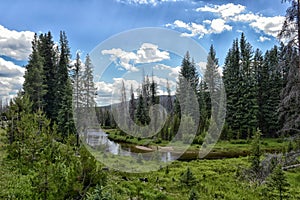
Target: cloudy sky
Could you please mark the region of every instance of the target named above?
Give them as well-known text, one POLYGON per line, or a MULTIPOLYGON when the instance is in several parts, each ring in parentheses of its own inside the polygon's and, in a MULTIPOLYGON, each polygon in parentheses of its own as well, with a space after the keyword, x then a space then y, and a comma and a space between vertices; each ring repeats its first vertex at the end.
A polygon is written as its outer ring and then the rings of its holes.
MULTIPOLYGON (((24 68, 31 50, 31 42, 34 32, 43 33, 50 30, 54 36, 54 40, 58 41, 59 30, 66 31, 73 56, 75 59, 75 54, 79 49, 83 58, 87 53, 91 52, 94 59, 96 71, 95 76, 99 93, 98 100, 104 105, 110 101, 106 100, 116 87, 120 88, 122 80, 127 80, 125 84, 129 89, 131 84, 135 89, 139 88, 142 74, 153 74, 154 78, 161 85, 159 93, 165 93, 164 87, 168 83, 174 90, 182 56, 171 51, 164 45, 166 40, 172 40, 167 37, 156 38, 152 40, 139 41, 127 40, 122 40, 116 36, 125 31, 147 27, 165 28, 171 30, 178 31, 177 37, 186 38, 195 42, 207 51, 212 43, 217 50, 217 55, 221 68, 224 62, 224 58, 234 39, 240 36, 241 32, 245 33, 248 41, 252 44, 254 48, 259 48, 264 51, 278 43, 276 36, 281 27, 288 4, 283 3, 279 0, 236 0, 232 1, 220 0, 123 0, 66 0, 62 1, 56 0, 49 1, 41 0, 2 0, 0 7, 0 96, 4 100, 13 96, 21 87, 23 81, 24 68), (99 72, 99 57, 109 60, 109 64, 105 71, 99 72), (101 46, 101 48, 95 48, 104 41, 111 40, 112 38, 119 42, 113 45, 101 46), (137 42, 134 46, 130 45, 131 42, 137 42)), ((199 58, 191 53, 199 67, 205 65, 203 58, 199 58)), ((185 51, 190 49, 181 49, 185 51)))

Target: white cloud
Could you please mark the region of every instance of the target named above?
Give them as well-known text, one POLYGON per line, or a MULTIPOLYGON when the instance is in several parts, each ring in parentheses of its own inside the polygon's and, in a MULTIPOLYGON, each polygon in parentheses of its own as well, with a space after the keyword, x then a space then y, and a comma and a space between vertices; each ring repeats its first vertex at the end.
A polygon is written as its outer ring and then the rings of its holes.
POLYGON ((261 42, 268 41, 272 40, 269 38, 264 36, 260 36, 258 41, 261 42))
POLYGON ((138 67, 137 69, 133 64, 130 63, 131 60, 137 60, 137 57, 135 53, 131 52, 127 52, 119 48, 112 48, 114 49, 107 50, 103 50, 101 53, 104 55, 109 55, 111 56, 110 59, 112 61, 117 65, 120 66, 129 71, 138 71, 138 67))
POLYGON ((208 24, 210 26, 207 28, 206 29, 205 25, 193 23, 186 23, 182 21, 178 20, 174 21, 173 25, 166 24, 168 25, 165 26, 169 27, 186 29, 186 30, 190 32, 185 32, 181 34, 181 36, 186 37, 192 37, 197 36, 200 38, 207 34, 218 34, 223 32, 224 31, 228 31, 232 30, 232 27, 224 23, 226 22, 226 21, 222 19, 213 19, 212 21, 208 20, 203 21, 204 24, 208 24))
POLYGON ((14 30, 10 30, 0 25, 0 55, 4 55, 18 60, 27 60, 28 57, 31 52, 31 43, 33 39, 34 33, 29 31, 23 31, 19 32, 14 30))
POLYGON ((136 63, 148 63, 157 62, 170 59, 169 53, 166 51, 160 51, 158 48, 158 46, 150 43, 144 43, 137 52, 137 58, 136 63))
POLYGON ((256 20, 258 16, 259 15, 254 14, 250 12, 246 14, 240 14, 235 16, 230 19, 231 20, 237 22, 251 22, 256 20))
POLYGON ((266 34, 274 37, 278 37, 277 36, 282 27, 285 17, 281 16, 269 17, 265 17, 261 16, 251 23, 249 25, 257 31, 262 31, 266 34))
POLYGON ((266 17, 258 14, 248 13, 246 14, 242 14, 234 16, 234 17, 230 19, 235 22, 240 22, 249 23, 250 26, 258 32, 260 32, 261 31, 270 36, 277 37, 278 33, 281 29, 285 18, 284 16, 280 16, 266 17))
POLYGON ((25 69, 9 61, 7 61, 0 57, 0 89, 1 87, 0 94, 0 98, 3 99, 10 99, 18 93, 18 92, 22 87, 24 80, 23 75, 24 77, 25 69))
POLYGON ((169 53, 166 51, 162 51, 158 49, 158 46, 150 43, 143 43, 136 53, 132 52, 128 52, 123 50, 119 48, 115 48, 107 50, 102 50, 101 54, 106 55, 111 55, 110 60, 114 62, 115 62, 116 65, 120 66, 129 71, 134 72, 139 71, 139 69, 133 65, 135 64, 148 63, 159 62, 163 60, 167 60, 170 59, 169 53))
POLYGON ((14 64, 13 62, 7 61, 0 57, 0 77, 4 76, 5 77, 10 77, 23 76, 25 72, 25 70, 24 68, 14 64))
POLYGON ((117 0, 117 2, 125 3, 129 4, 142 5, 150 5, 155 6, 162 3, 167 2, 176 2, 185 1, 183 0, 117 0))
POLYGON ((178 76, 181 68, 181 66, 173 67, 163 64, 157 64, 159 65, 155 65, 153 68, 153 69, 158 70, 164 70, 168 71, 168 76, 172 77, 173 78, 177 79, 178 76))
POLYGON ((177 28, 187 29, 187 32, 182 33, 182 36, 191 37, 197 36, 198 35, 200 39, 206 34, 218 34, 224 31, 231 31, 233 27, 232 28, 232 23, 236 23, 238 22, 247 24, 258 33, 261 32, 266 35, 274 37, 277 37, 278 32, 281 30, 285 17, 283 16, 277 16, 267 17, 260 14, 255 14, 251 12, 246 12, 246 7, 242 5, 238 4, 228 3, 229 4, 217 5, 213 5, 201 7, 196 9, 196 11, 201 12, 205 12, 216 13, 221 18, 217 18, 210 20, 204 20, 202 23, 204 24, 186 23, 176 19, 172 25, 167 23, 166 27, 177 28))
POLYGON ((210 12, 219 14, 222 18, 227 18, 235 15, 240 13, 244 11, 246 7, 239 4, 227 3, 229 4, 217 5, 211 6, 207 6, 207 5, 203 7, 197 8, 196 11, 201 12, 210 12))
POLYGON ((185 29, 189 31, 189 33, 182 33, 181 36, 186 37, 190 37, 199 36, 197 37, 202 38, 204 35, 209 33, 205 26, 199 24, 193 23, 186 23, 180 20, 176 20, 175 22, 174 20, 173 27, 176 28, 180 28, 185 29))
POLYGON ((225 25, 225 20, 221 19, 213 19, 211 23, 211 27, 210 32, 213 33, 218 34, 223 32, 224 31, 231 31, 232 29, 232 27, 226 24, 225 25))

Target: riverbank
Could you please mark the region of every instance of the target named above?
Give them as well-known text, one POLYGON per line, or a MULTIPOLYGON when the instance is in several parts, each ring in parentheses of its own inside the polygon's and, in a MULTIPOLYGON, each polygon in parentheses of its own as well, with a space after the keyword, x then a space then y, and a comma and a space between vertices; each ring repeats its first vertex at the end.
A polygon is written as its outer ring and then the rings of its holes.
MULTIPOLYGON (((132 136, 125 135, 121 135, 119 131, 115 129, 107 129, 103 130, 108 134, 108 138, 113 141, 116 142, 130 145, 134 145, 140 147, 144 147, 149 151, 154 150, 158 150, 162 152, 173 152, 186 150, 185 156, 181 158, 184 160, 188 160, 197 159, 198 153, 200 151, 201 145, 197 144, 192 144, 187 149, 187 145, 179 142, 175 143, 175 146, 170 146, 169 141, 165 141, 156 139, 147 139, 136 138, 132 136)), ((236 158, 242 156, 246 156, 250 154, 251 150, 251 140, 241 140, 232 140, 230 141, 220 140, 215 144, 213 148, 210 152, 205 158, 209 159, 218 158, 236 158)), ((262 152, 267 153, 281 152, 285 151, 288 145, 288 141, 282 139, 268 138, 261 138, 261 148, 262 152)))

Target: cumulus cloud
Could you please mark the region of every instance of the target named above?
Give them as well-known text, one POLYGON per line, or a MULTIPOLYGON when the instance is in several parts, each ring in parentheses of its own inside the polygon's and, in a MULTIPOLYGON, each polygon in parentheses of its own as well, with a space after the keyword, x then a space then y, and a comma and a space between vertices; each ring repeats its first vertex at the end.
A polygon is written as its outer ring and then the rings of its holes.
POLYGON ((6 61, 0 57, 0 89, 1 87, 0 94, 0 98, 3 99, 10 99, 18 93, 18 92, 22 87, 24 80, 23 76, 24 76, 25 69, 21 67, 16 65, 10 61, 6 61))
POLYGON ((31 42, 33 38, 34 34, 33 32, 29 31, 21 31, 19 32, 14 30, 10 30, 0 25, 0 55, 4 55, 18 60, 27 60, 28 57, 31 52, 31 42))
POLYGON ((213 19, 212 21, 208 20, 206 20, 202 23, 206 24, 206 26, 202 24, 190 23, 186 23, 180 20, 176 20, 172 25, 168 24, 166 26, 168 27, 185 29, 190 32, 185 32, 181 34, 181 36, 186 37, 192 37, 197 36, 200 38, 207 34, 218 34, 223 32, 224 31, 228 31, 232 30, 232 27, 229 25, 224 23, 226 22, 226 21, 222 19, 213 19), (205 27, 208 25, 210 27, 205 27))
POLYGON ((14 64, 13 62, 7 61, 0 57, 0 77, 10 77, 23 76, 25 72, 25 70, 24 68, 14 64))
POLYGON ((268 41, 272 40, 269 38, 264 36, 260 36, 258 41, 261 42, 268 41))
POLYGON ((167 71, 168 75, 169 76, 173 78, 177 79, 177 78, 179 74, 179 72, 181 68, 181 66, 173 67, 163 64, 158 64, 154 66, 153 69, 161 71, 163 71, 163 70, 167 71))
POLYGON ((9 61, 7 61, 0 57, 0 89, 1 87, 0 94, 0 98, 3 99, 10 99, 18 93, 18 92, 22 87, 24 80, 23 75, 24 77, 25 69, 9 61))
POLYGON ((240 13, 244 11, 246 7, 239 4, 228 3, 228 4, 219 5, 207 6, 207 5, 203 7, 197 8, 196 11, 201 12, 210 12, 219 14, 222 18, 227 18, 235 15, 240 13))
POLYGON ((281 16, 269 17, 265 17, 261 16, 251 23, 249 25, 257 31, 262 31, 266 34, 271 36, 276 37, 281 29, 285 19, 285 17, 281 16))
POLYGON ((159 50, 158 46, 150 43, 143 43, 136 53, 134 52, 128 52, 123 50, 119 48, 115 48, 107 50, 102 50, 101 54, 106 55, 110 55, 110 60, 114 62, 116 65, 120 66, 129 71, 134 72, 139 71, 137 67, 133 66, 136 64, 149 63, 159 62, 163 60, 167 60, 171 58, 168 52, 159 50))
POLYGON ((123 50, 119 48, 112 48, 114 49, 106 50, 102 50, 101 54, 102 53, 104 55, 110 55, 110 60, 114 62, 116 65, 120 66, 129 71, 138 71, 138 67, 137 69, 131 62, 131 60, 137 60, 137 58, 136 54, 132 52, 128 52, 123 50))
MULTIPOLYGON (((208 5, 196 9, 197 12, 208 12, 216 14, 220 18, 216 18, 211 20, 205 20, 200 24, 191 23, 187 23, 177 20, 172 24, 167 24, 166 27, 185 29, 187 32, 182 33, 182 36, 191 37, 198 36, 200 38, 207 34, 218 34, 224 31, 231 31, 234 23, 244 23, 248 24, 250 28, 254 29, 256 32, 260 32, 268 36, 277 37, 278 32, 281 30, 285 17, 283 16, 277 16, 267 17, 257 13, 255 14, 251 12, 246 12, 246 7, 242 5, 238 4, 228 3, 229 4, 217 5, 208 5)), ((263 37, 258 40, 262 41, 263 37)))
POLYGON ((212 20, 211 24, 211 28, 210 32, 213 33, 217 33, 215 34, 222 33, 224 31, 231 31, 232 29, 232 27, 226 24, 225 25, 225 20, 221 19, 215 19, 213 20, 212 20))

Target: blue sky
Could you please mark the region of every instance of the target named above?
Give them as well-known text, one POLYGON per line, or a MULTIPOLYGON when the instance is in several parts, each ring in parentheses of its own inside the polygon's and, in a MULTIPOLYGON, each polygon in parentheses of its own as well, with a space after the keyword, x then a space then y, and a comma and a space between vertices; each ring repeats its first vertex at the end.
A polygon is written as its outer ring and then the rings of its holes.
MULTIPOLYGON (((288 4, 277 0, 237 0, 233 1, 215 0, 198 1, 194 0, 66 0, 54 0, 50 1, 38 0, 2 0, 0 8, 0 96, 5 99, 13 96, 21 87, 23 81, 24 68, 20 67, 26 62, 31 49, 30 42, 34 33, 46 32, 50 30, 54 36, 54 40, 58 41, 59 30, 64 30, 67 34, 72 53, 74 59, 76 51, 80 50, 83 57, 94 49, 98 44, 119 33, 133 29, 147 27, 156 27, 179 31, 181 37, 190 38, 207 50, 212 43, 216 47, 220 65, 224 63, 224 58, 234 39, 240 36, 241 32, 245 32, 247 38, 254 48, 259 48, 264 51, 278 43, 276 36, 277 32, 281 27, 288 4)), ((106 95, 112 92, 113 83, 120 81, 125 74, 132 71, 124 66, 134 62, 141 63, 139 59, 131 59, 125 64, 117 51, 108 51, 114 48, 107 48, 106 54, 113 63, 109 72, 97 85, 101 94, 106 95)), ((179 58, 170 52, 166 58, 165 50, 160 48, 159 42, 155 44, 149 44, 145 42, 147 47, 153 50, 155 55, 142 63, 158 68, 168 70, 175 76, 178 72, 179 58), (175 62, 169 62, 171 57, 175 62)), ((128 55, 133 55, 120 43, 120 49, 128 55)), ((143 44, 136 46, 135 56, 139 56, 137 49, 143 51, 143 44)), ((177 81, 171 77, 165 77, 174 85, 177 81)), ((138 87, 137 82, 134 87, 138 87)), ((132 80, 128 83, 133 84, 132 80)))

